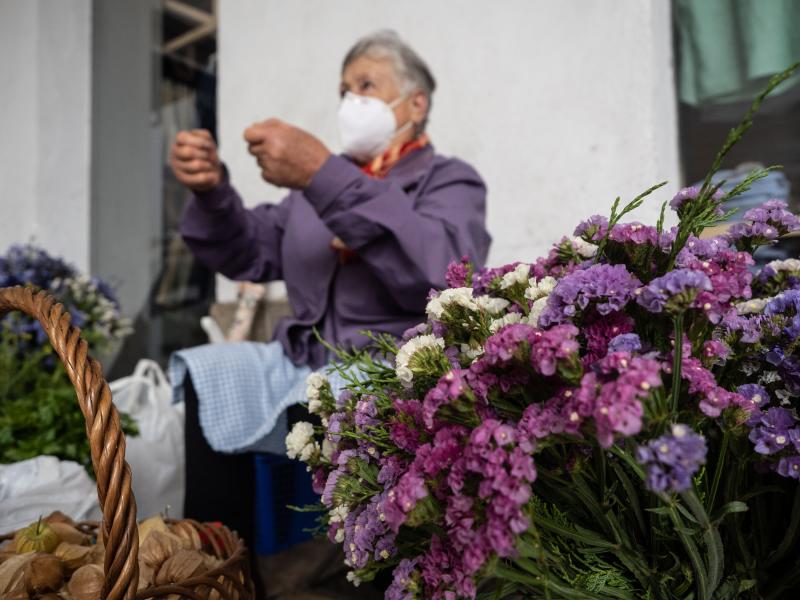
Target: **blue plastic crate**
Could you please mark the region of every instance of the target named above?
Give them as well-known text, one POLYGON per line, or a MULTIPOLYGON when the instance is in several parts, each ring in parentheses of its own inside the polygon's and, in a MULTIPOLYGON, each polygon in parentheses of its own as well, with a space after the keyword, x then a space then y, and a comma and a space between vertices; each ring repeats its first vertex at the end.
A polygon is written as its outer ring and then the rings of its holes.
POLYGON ((303 530, 314 529, 319 512, 299 512, 289 509, 287 505, 302 506, 318 503, 320 497, 313 492, 310 473, 306 471, 306 465, 299 461, 291 460, 284 456, 269 454, 255 454, 256 493, 255 542, 255 550, 258 555, 270 555, 311 538, 311 534, 303 530))

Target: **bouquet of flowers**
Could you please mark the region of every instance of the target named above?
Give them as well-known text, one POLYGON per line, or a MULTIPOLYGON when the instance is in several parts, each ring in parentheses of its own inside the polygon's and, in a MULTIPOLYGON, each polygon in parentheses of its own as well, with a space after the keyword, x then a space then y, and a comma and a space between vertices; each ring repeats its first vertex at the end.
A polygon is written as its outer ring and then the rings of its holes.
MULTIPOLYGON (((13 462, 45 454, 79 462, 91 472, 90 456, 84 420, 76 404, 74 389, 38 321, 17 312, 0 319, 0 446, 0 462, 13 462)), ((82 329, 82 335, 95 353, 103 353, 132 331, 129 320, 121 315, 119 304, 112 289, 100 279, 87 277, 65 262, 32 245, 13 245, 0 260, 0 288, 23 284, 47 291, 67 308, 74 324, 82 329)), ((135 423, 126 415, 121 415, 124 432, 136 435, 135 423)))
MULTIPOLYGON (((367 351, 339 352, 338 372, 349 384, 337 398, 325 376, 313 373, 308 382, 309 409, 322 424, 298 423, 287 438, 288 456, 307 462, 324 511, 321 521, 331 541, 342 544, 353 583, 374 579, 383 569, 392 574, 386 599, 457 598, 683 599, 784 598, 800 585, 800 561, 797 554, 800 519, 800 356, 800 260, 775 261, 754 275, 751 251, 800 228, 800 221, 779 201, 751 210, 726 235, 703 240, 702 231, 725 217, 720 204, 764 173, 756 172, 726 196, 707 178, 701 187, 683 189, 668 204, 678 215, 677 227, 664 227, 665 202, 656 226, 622 221, 657 185, 621 209, 615 201, 610 218, 596 216, 584 221, 540 260, 478 271, 466 260, 447 269, 448 289, 430 294, 426 321, 406 333, 400 343, 378 334, 367 351)), ((711 174, 747 127, 762 95, 720 152, 711 174)))

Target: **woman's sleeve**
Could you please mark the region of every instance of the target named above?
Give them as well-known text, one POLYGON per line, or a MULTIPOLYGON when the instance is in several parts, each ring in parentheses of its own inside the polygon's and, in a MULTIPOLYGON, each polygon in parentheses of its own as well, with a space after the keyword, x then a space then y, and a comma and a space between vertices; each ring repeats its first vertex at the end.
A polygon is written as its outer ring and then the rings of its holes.
POLYGON ((181 234, 196 258, 212 270, 234 280, 261 282, 282 279, 281 245, 288 207, 287 199, 279 204, 263 204, 251 209, 245 208, 239 195, 229 182, 226 174, 223 183, 209 192, 194 195, 185 208, 181 223, 181 234))
POLYGON ((428 291, 432 288, 444 288, 446 267, 451 262, 467 255, 475 264, 483 266, 491 239, 485 228, 485 209, 486 187, 478 174, 466 163, 453 159, 436 166, 423 183, 423 188, 411 198, 395 181, 371 179, 352 164, 339 156, 331 156, 314 177, 304 193, 327 226, 350 248, 356 251, 393 294, 399 305, 410 311, 420 311, 424 308, 428 291))

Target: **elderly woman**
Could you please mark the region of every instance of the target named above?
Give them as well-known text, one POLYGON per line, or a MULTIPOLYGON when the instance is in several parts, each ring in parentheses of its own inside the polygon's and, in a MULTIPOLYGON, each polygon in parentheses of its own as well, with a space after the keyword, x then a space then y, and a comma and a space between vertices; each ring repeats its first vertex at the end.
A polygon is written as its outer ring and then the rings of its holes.
POLYGON ((475 170, 462 161, 437 155, 425 132, 436 82, 422 59, 393 32, 378 32, 357 42, 342 62, 339 117, 343 155, 334 154, 312 134, 273 118, 253 125, 243 134, 266 182, 292 190, 282 202, 246 209, 231 182, 209 132, 198 130, 178 133, 170 158, 176 177, 194 192, 182 220, 182 234, 196 257, 212 269, 238 281, 285 281, 293 316, 280 322, 272 344, 221 344, 183 351, 171 363, 172 384, 180 386, 187 370, 187 517, 225 520, 247 537, 251 524, 241 520, 253 512, 241 505, 231 506, 230 487, 236 486, 238 499, 248 498, 247 464, 219 454, 257 449, 279 451, 286 431, 286 407, 302 400, 306 375, 330 360, 325 346, 316 339, 315 330, 329 343, 350 347, 364 346, 363 330, 398 335, 423 320, 427 294, 431 288, 443 288, 447 264, 464 256, 482 266, 491 240, 485 229, 485 185, 475 170), (216 486, 207 486, 209 470, 215 473, 216 486), (198 417, 203 432, 193 424, 198 417), (203 471, 196 483, 193 473, 203 471))
POLYGON ((343 155, 335 155, 312 134, 273 118, 251 126, 243 134, 266 182, 293 189, 282 202, 245 209, 220 160, 212 137, 205 131, 180 132, 172 149, 172 165, 177 178, 196 193, 185 211, 181 232, 195 255, 210 268, 236 280, 265 281, 284 279, 294 316, 280 323, 275 337, 293 364, 319 367, 327 361, 326 351, 311 331, 316 327, 327 341, 349 347, 364 345, 363 329, 398 335, 422 320, 428 290, 443 287, 446 264, 465 255, 479 265, 485 260, 490 240, 485 228, 485 185, 475 170, 462 161, 437 155, 425 132, 436 82, 422 59, 392 32, 380 32, 358 41, 345 57, 342 68, 339 117, 343 155))

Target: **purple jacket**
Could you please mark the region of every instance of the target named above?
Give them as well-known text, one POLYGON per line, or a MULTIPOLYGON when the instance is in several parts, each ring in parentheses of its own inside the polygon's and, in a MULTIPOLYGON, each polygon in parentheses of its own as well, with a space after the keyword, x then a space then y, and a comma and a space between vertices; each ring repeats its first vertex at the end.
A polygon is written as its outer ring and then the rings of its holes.
POLYGON ((285 280, 294 316, 279 322, 275 335, 292 362, 317 368, 325 363, 327 352, 312 333, 315 326, 327 341, 336 345, 362 347, 367 340, 359 331, 385 332, 399 337, 404 330, 423 321, 428 290, 445 286, 444 276, 448 263, 467 255, 478 267, 484 264, 491 239, 485 228, 485 185, 475 170, 462 161, 437 155, 429 145, 404 157, 383 180, 372 179, 346 158, 331 155, 304 191, 293 191, 280 203, 245 209, 235 189, 227 180, 212 191, 192 197, 184 213, 180 231, 196 257, 207 266, 234 280, 259 281, 285 280), (357 260, 342 264, 330 245, 335 235, 359 255, 357 260))

